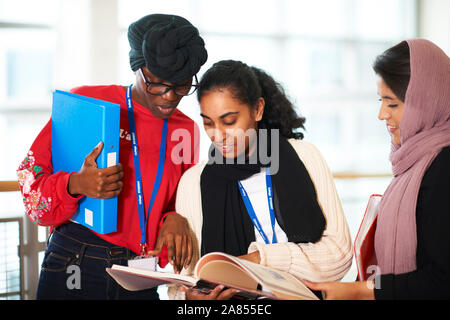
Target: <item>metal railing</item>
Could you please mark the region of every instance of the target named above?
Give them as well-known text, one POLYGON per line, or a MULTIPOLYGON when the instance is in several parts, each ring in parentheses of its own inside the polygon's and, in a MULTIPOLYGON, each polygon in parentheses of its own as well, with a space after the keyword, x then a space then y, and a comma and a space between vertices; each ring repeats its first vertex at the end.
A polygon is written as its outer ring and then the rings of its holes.
MULTIPOLYGON (((22 299, 34 299, 39 275, 39 252, 44 251, 46 247, 46 241, 40 242, 38 234, 38 227, 25 216, 15 214, 17 216, 0 218, 0 253, 4 252, 9 254, 8 259, 12 259, 15 254, 15 246, 17 246, 17 255, 20 267, 19 272, 20 283, 19 287, 20 291, 16 290, 17 286, 12 288, 7 285, 11 282, 9 277, 16 272, 14 264, 8 264, 7 257, 0 256, 0 283, 3 283, 0 287, 0 299, 4 299, 13 298, 18 296, 22 299), (15 227, 7 224, 18 224, 18 234, 10 230, 15 227)), ((19 186, 17 181, 0 181, 0 193, 7 192, 17 193, 20 200, 19 186)))
MULTIPOLYGON (((17 296, 24 300, 25 293, 24 284, 24 260, 22 257, 22 250, 24 243, 24 236, 23 217, 14 217, 12 218, 0 218, 0 228, 1 232, 0 237, 0 261, 2 261, 0 264, 0 299, 6 299, 17 296), (13 246, 17 246, 16 257, 15 257, 18 261, 19 269, 16 269, 17 264, 10 260, 14 260, 14 254, 10 254, 15 250, 10 248, 12 240, 13 246), (11 239, 8 237, 9 233, 16 236, 16 239, 11 239), (13 284, 18 280, 19 282, 19 286, 13 284), (17 228, 15 233, 14 228, 17 228)), ((17 181, 0 181, 0 192, 12 192, 20 190, 17 181)))
POLYGON ((0 219, 0 229, 2 233, 0 236, 0 261, 0 299, 7 299, 16 296, 20 296, 20 299, 24 299, 25 292, 24 287, 24 261, 22 251, 24 244, 23 221, 23 217, 17 217, 13 218, 4 218, 0 219), (14 254, 14 249, 10 246, 17 246, 16 256, 14 254), (10 234, 16 237, 16 239, 11 239, 10 234), (15 284, 18 280, 19 285, 15 284))

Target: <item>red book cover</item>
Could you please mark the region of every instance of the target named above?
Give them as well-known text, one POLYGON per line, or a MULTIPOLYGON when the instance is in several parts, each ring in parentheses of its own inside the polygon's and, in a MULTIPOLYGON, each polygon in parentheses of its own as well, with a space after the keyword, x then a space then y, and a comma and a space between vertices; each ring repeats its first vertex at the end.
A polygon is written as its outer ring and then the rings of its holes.
POLYGON ((355 256, 358 274, 358 278, 361 282, 367 280, 368 275, 367 273, 369 266, 376 264, 376 258, 374 252, 374 239, 379 206, 382 196, 374 193, 369 199, 364 216, 356 237, 354 245, 355 256))

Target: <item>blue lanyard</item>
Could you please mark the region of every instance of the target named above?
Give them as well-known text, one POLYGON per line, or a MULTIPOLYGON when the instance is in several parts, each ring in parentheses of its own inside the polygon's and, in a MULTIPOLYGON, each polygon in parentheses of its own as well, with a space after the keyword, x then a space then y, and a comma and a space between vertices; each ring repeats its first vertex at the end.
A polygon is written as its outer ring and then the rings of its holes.
MULTIPOLYGON (((244 188, 241 182, 238 180, 238 184, 240 192, 248 213, 255 227, 262 237, 266 244, 270 244, 269 240, 264 232, 251 203, 247 193, 244 188)), ((271 178, 268 167, 266 173, 266 189, 269 208, 270 217, 273 235, 272 239, 272 243, 277 243, 275 231, 275 224, 276 220, 273 205, 273 191, 271 178)))
POLYGON ((152 191, 149 205, 147 215, 145 215, 144 206, 141 173, 139 155, 138 144, 135 124, 132 99, 131 98, 131 91, 132 85, 130 85, 127 90, 126 98, 127 102, 128 119, 131 135, 135 173, 136 191, 138 207, 139 220, 141 232, 141 239, 140 241, 142 250, 141 254, 144 254, 146 249, 146 236, 148 220, 158 191, 159 190, 163 174, 165 159, 167 135, 168 118, 164 119, 162 131, 158 164, 157 171, 152 191))

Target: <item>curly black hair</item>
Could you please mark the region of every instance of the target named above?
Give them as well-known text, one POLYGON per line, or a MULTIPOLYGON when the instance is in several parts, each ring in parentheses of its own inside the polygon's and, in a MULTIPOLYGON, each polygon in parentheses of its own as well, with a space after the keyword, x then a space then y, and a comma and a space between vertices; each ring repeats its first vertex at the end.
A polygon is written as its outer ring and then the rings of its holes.
POLYGON ((199 83, 197 94, 198 101, 200 101, 204 94, 211 90, 223 88, 227 88, 237 100, 251 107, 255 106, 261 96, 265 101, 265 106, 263 116, 261 120, 258 124, 259 128, 274 129, 279 129, 281 135, 287 138, 303 139, 303 133, 299 132, 298 129, 304 129, 305 118, 298 116, 293 105, 285 94, 283 87, 264 71, 258 68, 249 66, 241 61, 229 60, 224 60, 214 63, 213 66, 205 72, 199 83))

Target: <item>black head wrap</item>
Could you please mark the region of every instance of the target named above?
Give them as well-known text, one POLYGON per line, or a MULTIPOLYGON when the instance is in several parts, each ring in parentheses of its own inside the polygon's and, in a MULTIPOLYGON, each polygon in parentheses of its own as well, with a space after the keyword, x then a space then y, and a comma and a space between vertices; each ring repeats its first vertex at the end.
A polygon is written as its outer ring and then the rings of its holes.
POLYGON ((192 25, 188 20, 179 16, 162 14, 152 14, 146 16, 131 24, 128 29, 128 38, 131 48, 129 55, 131 68, 134 72, 145 65, 151 73, 158 77, 170 82, 179 82, 190 78, 198 72, 207 59, 207 53, 203 39, 200 36, 197 28, 192 25))

